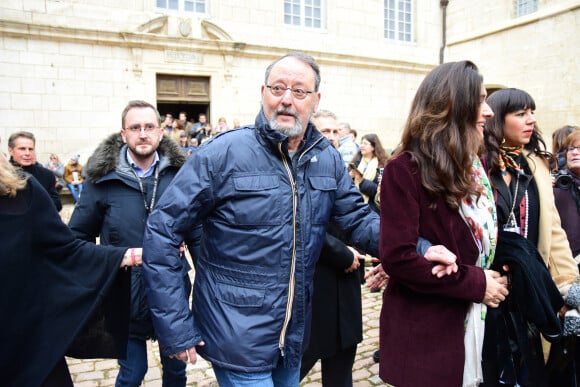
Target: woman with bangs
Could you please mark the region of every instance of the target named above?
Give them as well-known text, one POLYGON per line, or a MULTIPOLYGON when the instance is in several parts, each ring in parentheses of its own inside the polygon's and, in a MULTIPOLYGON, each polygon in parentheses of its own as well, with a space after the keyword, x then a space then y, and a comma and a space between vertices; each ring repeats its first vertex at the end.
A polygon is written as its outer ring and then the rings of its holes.
POLYGON ((552 317, 548 312, 546 320, 534 318, 530 312, 531 292, 518 299, 514 287, 521 285, 514 280, 510 289, 510 296, 500 309, 487 314, 484 350, 484 386, 547 386, 550 382, 545 362, 547 358, 549 345, 545 342, 543 351, 540 335, 552 342, 557 342, 561 333, 557 313, 563 316, 571 305, 564 305, 562 295, 567 302, 571 302, 577 285, 572 285, 578 277, 578 269, 574 261, 555 206, 549 162, 551 156, 547 151, 534 116, 536 105, 532 97, 523 90, 512 88, 497 91, 490 95, 488 102, 495 115, 487 124, 485 129, 486 161, 496 200, 500 245, 505 246, 515 242, 497 253, 496 262, 505 256, 519 255, 520 262, 516 273, 515 266, 507 269, 514 275, 524 270, 537 270, 532 283, 541 283, 540 289, 546 302, 552 309, 552 317), (542 284, 541 279, 544 273, 547 280, 542 284), (524 250, 530 254, 521 256, 524 250))

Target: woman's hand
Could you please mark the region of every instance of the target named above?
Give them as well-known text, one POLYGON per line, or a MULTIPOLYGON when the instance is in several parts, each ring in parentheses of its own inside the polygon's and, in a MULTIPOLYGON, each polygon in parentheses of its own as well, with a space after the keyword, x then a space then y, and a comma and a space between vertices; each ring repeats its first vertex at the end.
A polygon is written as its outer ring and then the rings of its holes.
POLYGON ((349 176, 353 179, 356 184, 360 184, 362 181, 363 180, 363 176, 358 169, 354 168, 350 168, 349 171, 349 176))
POLYGON ((508 280, 507 276, 502 276, 499 272, 491 270, 484 270, 486 278, 486 289, 484 298, 482 302, 489 307, 493 308, 497 308, 501 302, 505 300, 509 293, 508 288, 508 280))

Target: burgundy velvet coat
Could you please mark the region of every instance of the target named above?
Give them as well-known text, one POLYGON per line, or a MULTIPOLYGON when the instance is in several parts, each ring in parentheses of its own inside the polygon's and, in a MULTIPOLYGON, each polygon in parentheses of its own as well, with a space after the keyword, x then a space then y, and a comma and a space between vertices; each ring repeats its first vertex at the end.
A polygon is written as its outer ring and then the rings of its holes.
POLYGON ((471 233, 458 211, 447 206, 443 198, 437 200, 435 210, 430 205, 432 201, 427 192, 422 186, 416 163, 412 162, 409 154, 404 153, 390 161, 386 166, 381 185, 381 205, 380 256, 383 267, 391 277, 383 298, 383 305, 380 318, 380 378, 396 387, 415 386, 446 387, 461 386, 462 382, 464 359, 464 321, 469 304, 482 301, 485 293, 486 283, 484 271, 474 265, 478 257, 478 250, 471 233), (416 252, 416 246, 419 235, 435 245, 443 244, 457 256, 458 272, 440 279, 431 274, 432 264, 416 252))

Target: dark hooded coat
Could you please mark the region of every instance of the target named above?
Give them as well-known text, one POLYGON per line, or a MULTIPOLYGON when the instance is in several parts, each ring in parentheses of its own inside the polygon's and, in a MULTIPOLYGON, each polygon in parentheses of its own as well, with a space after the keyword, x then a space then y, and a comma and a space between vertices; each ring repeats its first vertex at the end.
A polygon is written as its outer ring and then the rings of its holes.
MULTIPOLYGON (((119 281, 128 283, 128 276, 119 268, 125 249, 112 247, 102 247, 76 239, 72 232, 61 220, 47 192, 34 177, 30 177, 27 187, 20 191, 15 198, 0 197, 0 283, 2 287, 0 294, 0 373, 2 386, 26 386, 33 387, 41 385, 55 365, 61 359, 92 313, 103 299, 108 289, 119 281)), ((128 322, 128 312, 124 317, 121 309, 115 317, 128 322)), ((120 293, 117 298, 120 302, 123 298, 120 293)))

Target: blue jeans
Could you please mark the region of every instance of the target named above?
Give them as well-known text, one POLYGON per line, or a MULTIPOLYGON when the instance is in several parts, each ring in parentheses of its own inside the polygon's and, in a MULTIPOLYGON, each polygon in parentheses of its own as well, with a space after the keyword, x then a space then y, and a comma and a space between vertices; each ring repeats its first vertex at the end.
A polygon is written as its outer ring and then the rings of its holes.
POLYGON ((299 387, 300 367, 294 368, 288 368, 278 367, 269 371, 248 373, 229 370, 214 365, 213 368, 215 375, 220 387, 234 387, 238 386, 259 387, 299 387))
POLYGON ((71 193, 75 202, 75 203, 79 201, 78 200, 82 191, 83 186, 82 184, 76 185, 70 184, 70 182, 67 186, 71 193))
MULTIPOLYGON (((120 368, 115 385, 117 387, 140 387, 148 368, 146 341, 132 338, 128 340, 127 349, 127 355, 126 359, 118 361, 120 368)), ((161 354, 162 372, 162 387, 185 387, 187 378, 185 373, 186 363, 176 359, 172 359, 161 354)))

